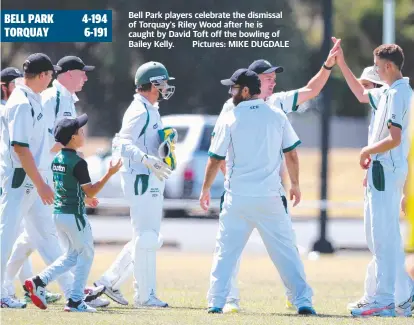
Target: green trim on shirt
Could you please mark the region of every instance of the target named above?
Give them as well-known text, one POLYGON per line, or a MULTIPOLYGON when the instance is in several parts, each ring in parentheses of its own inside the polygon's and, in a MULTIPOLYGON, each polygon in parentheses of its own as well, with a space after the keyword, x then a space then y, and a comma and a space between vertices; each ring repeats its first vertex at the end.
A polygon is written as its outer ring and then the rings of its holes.
POLYGON ((402 126, 400 124, 393 122, 390 118, 388 121, 388 130, 391 126, 391 125, 401 129, 402 131, 402 126))
POLYGON ((299 140, 296 142, 291 146, 287 148, 283 149, 283 153, 286 153, 291 151, 297 147, 297 146, 301 144, 301 141, 299 140))
POLYGON ((16 141, 11 141, 11 146, 18 145, 22 147, 29 147, 29 144, 16 141))
POLYGON ((61 91, 57 90, 56 96, 56 100, 55 115, 55 119, 57 116, 59 111, 60 105, 60 92, 61 91))
POLYGON ((377 110, 377 108, 375 104, 374 105, 374 100, 371 94, 370 93, 369 91, 368 94, 368 95, 371 107, 375 110, 377 110))
POLYGON ((216 154, 209 151, 208 154, 209 156, 215 159, 220 160, 225 160, 225 156, 223 157, 224 156, 220 156, 216 154))
POLYGON ((298 91, 295 91, 294 98, 293 102, 292 109, 293 112, 297 111, 298 107, 297 103, 298 99, 298 95, 299 95, 298 91))
POLYGON ((147 113, 147 117, 146 122, 139 136, 140 137, 144 134, 146 130, 149 123, 150 117, 148 109, 145 103, 143 103, 147 113))

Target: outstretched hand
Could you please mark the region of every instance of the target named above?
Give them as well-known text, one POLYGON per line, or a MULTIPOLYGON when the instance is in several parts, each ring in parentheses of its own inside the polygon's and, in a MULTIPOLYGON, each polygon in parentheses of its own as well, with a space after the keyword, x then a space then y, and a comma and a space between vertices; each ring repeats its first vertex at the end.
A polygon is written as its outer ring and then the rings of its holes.
POLYGON ((338 64, 338 66, 341 66, 345 61, 343 51, 341 45, 341 39, 337 39, 336 37, 331 37, 331 39, 334 44, 334 45, 331 51, 335 50, 335 54, 336 64, 338 64))

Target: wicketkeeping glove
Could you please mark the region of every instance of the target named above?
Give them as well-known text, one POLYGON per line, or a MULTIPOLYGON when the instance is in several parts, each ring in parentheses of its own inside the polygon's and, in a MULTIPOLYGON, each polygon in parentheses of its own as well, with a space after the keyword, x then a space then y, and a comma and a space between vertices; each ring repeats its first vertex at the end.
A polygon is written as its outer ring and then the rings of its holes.
POLYGON ((161 143, 158 149, 159 156, 163 161, 165 163, 172 169, 170 170, 175 170, 177 161, 176 162, 175 149, 175 145, 177 141, 178 137, 177 131, 174 128, 168 127, 158 131, 160 137, 161 143))
POLYGON ((142 159, 142 163, 153 173, 155 174, 158 179, 162 181, 162 180, 167 179, 171 172, 171 171, 170 167, 158 158, 150 155, 145 154, 142 159))

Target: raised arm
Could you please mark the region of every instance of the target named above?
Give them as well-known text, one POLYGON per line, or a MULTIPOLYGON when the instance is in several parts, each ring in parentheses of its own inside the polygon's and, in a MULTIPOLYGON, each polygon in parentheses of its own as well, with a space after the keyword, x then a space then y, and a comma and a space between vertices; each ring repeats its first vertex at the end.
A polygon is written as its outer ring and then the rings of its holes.
MULTIPOLYGON (((345 60, 344 56, 343 51, 340 45, 339 46, 337 52, 336 62, 342 73, 349 87, 359 102, 364 103, 369 103, 369 99, 368 92, 364 88, 359 82, 348 66, 345 60)), ((332 37, 332 41, 336 44, 337 40, 335 37, 332 37)))
POLYGON ((339 38, 335 43, 328 56, 323 66, 319 71, 308 83, 305 87, 298 89, 298 96, 297 105, 303 104, 305 102, 319 95, 319 94, 325 85, 331 74, 331 70, 336 63, 336 56, 338 52, 338 48, 340 48, 340 44, 341 40, 339 38))

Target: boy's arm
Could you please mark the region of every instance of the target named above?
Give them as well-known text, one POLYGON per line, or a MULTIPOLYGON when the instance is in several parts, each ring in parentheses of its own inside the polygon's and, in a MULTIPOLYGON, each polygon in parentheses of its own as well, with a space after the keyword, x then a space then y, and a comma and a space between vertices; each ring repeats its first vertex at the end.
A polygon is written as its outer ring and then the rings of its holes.
POLYGON ((94 198, 98 192, 100 192, 111 176, 115 174, 119 170, 122 165, 122 161, 120 159, 117 164, 113 166, 111 162, 108 170, 104 176, 100 180, 93 184, 91 182, 90 176, 88 170, 86 161, 82 159, 76 165, 74 169, 74 176, 79 182, 82 188, 86 195, 90 198, 94 198))

